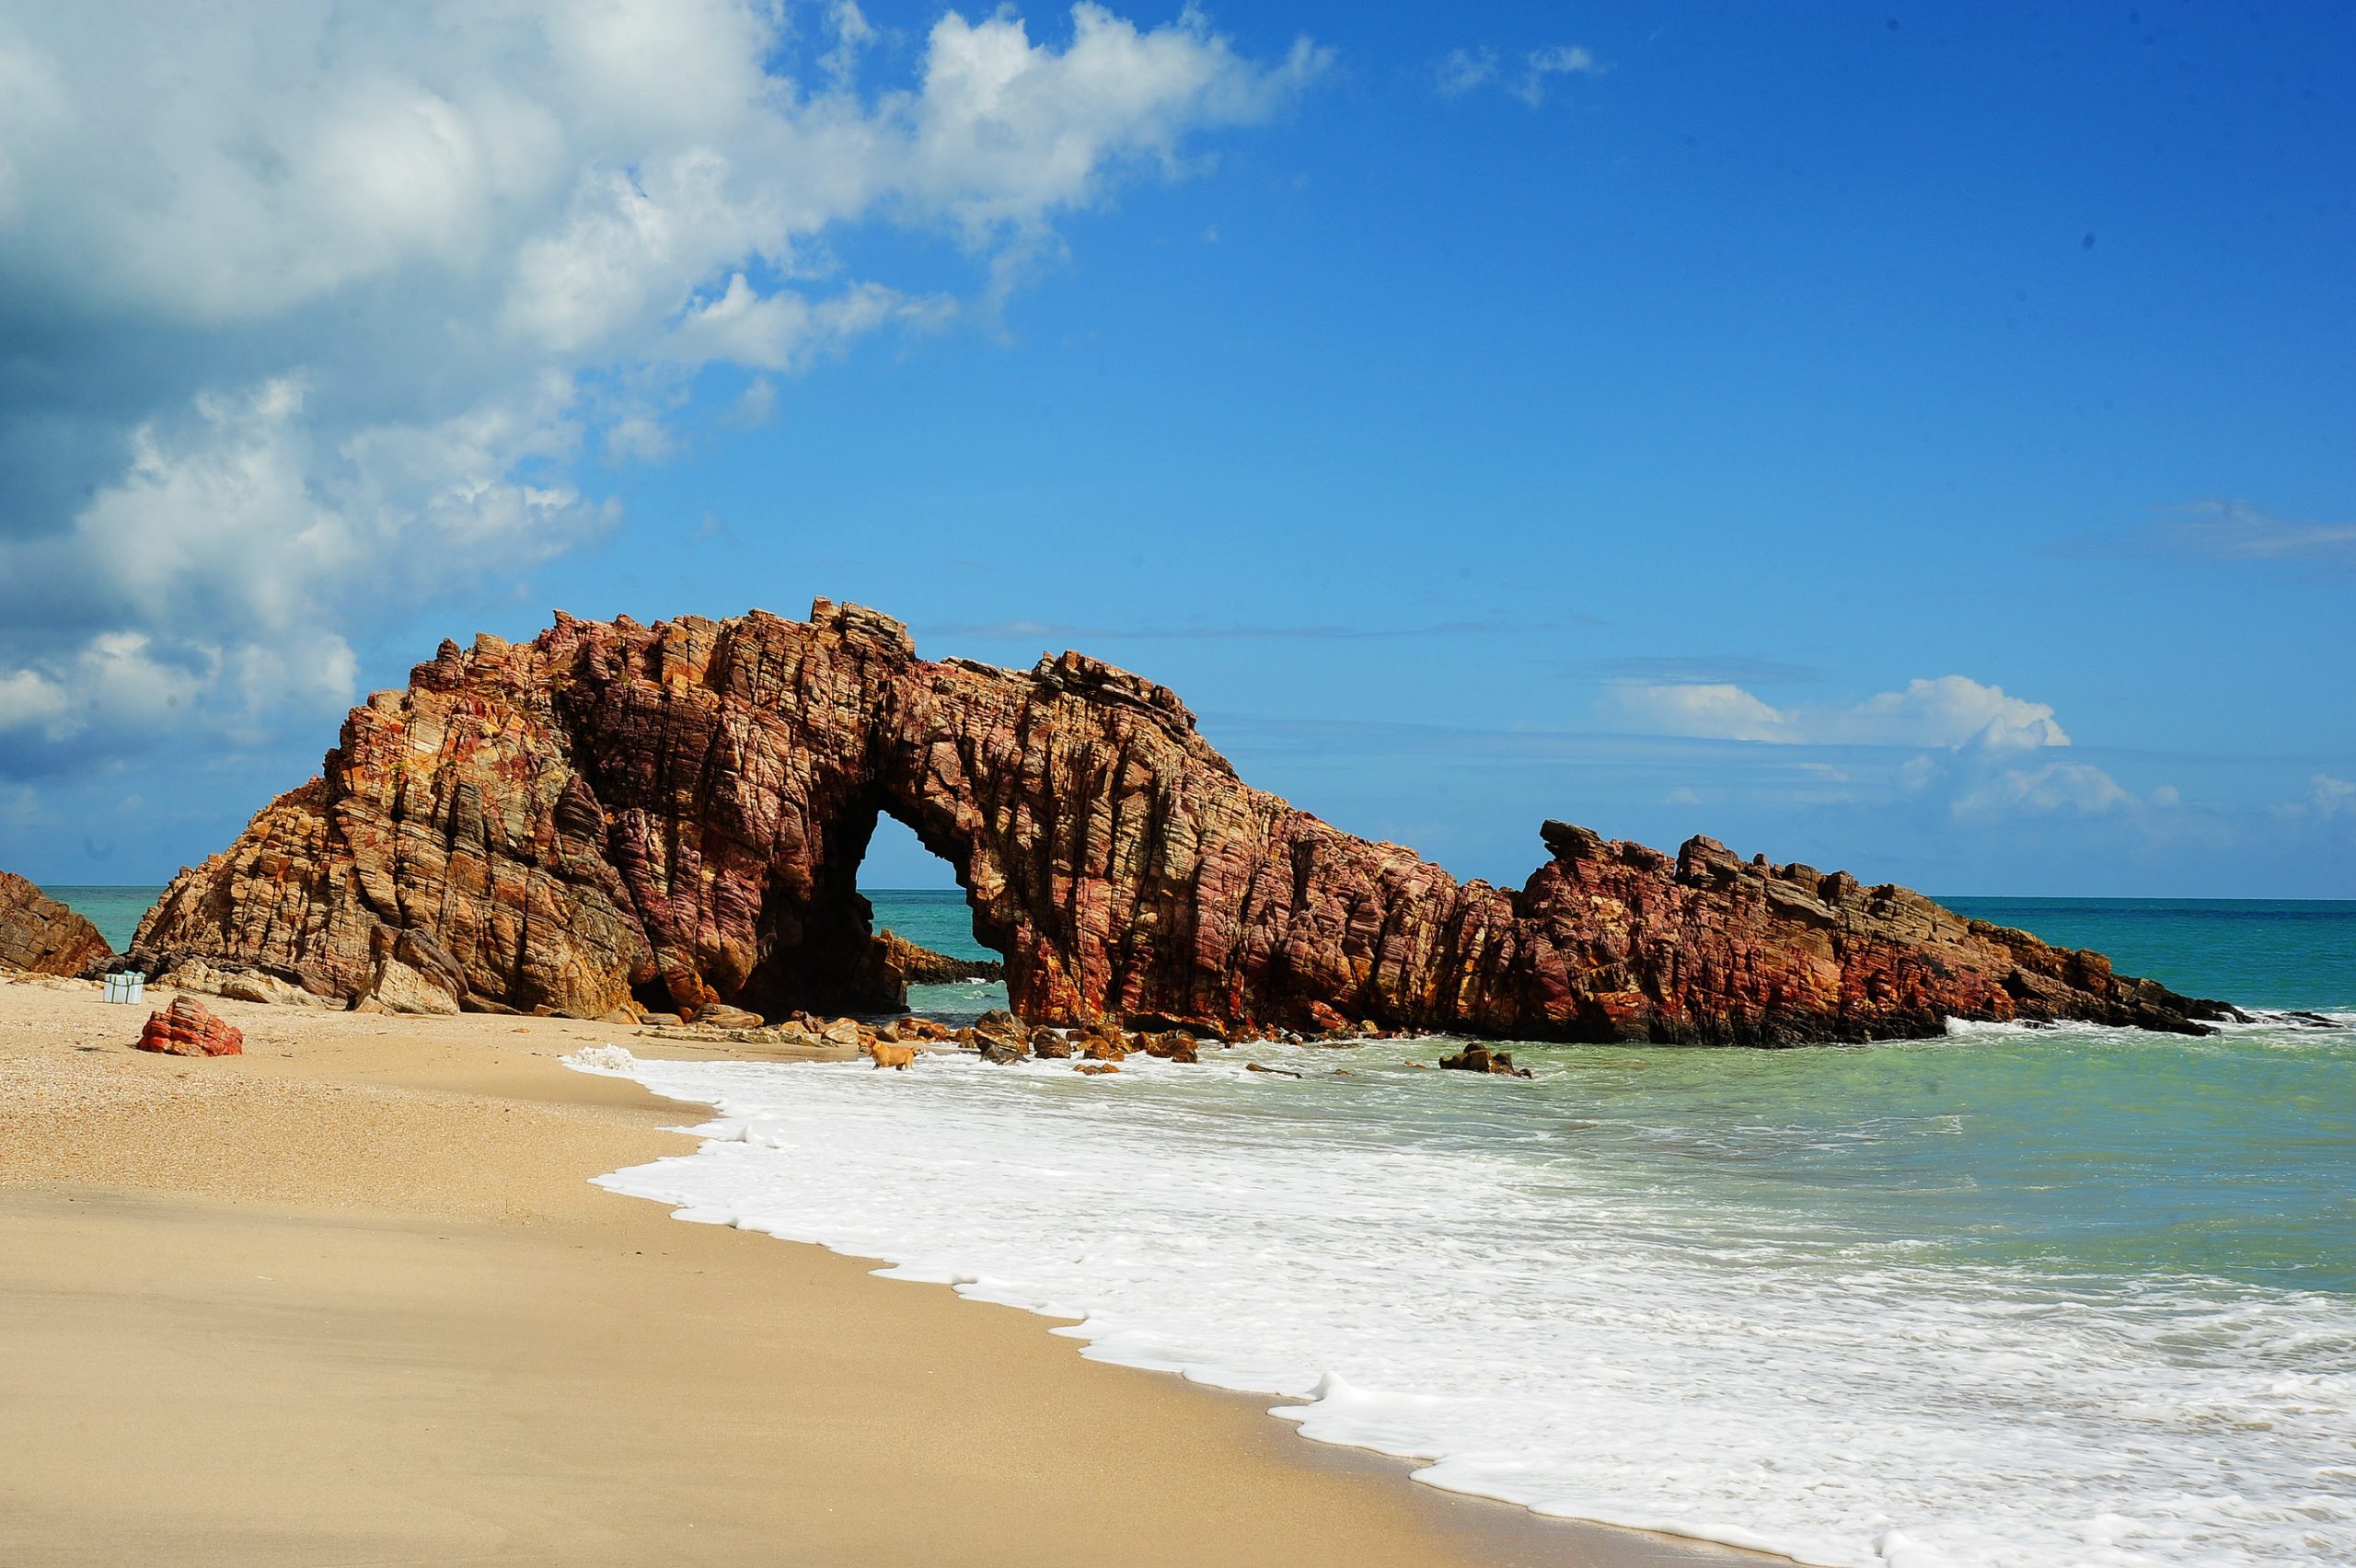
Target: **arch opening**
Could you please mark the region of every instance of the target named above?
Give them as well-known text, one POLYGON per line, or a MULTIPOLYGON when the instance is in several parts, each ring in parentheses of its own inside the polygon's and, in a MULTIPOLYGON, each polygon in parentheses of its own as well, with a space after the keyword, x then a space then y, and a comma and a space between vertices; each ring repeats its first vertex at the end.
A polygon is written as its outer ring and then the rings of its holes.
POLYGON ((799 1010, 818 1014, 888 1014, 915 1010, 937 1016, 970 1015, 1005 1005, 1002 953, 984 938, 957 866, 881 800, 869 797, 847 805, 822 832, 816 884, 803 890, 770 881, 756 922, 758 959, 739 989, 735 1003, 774 1020, 799 1010))

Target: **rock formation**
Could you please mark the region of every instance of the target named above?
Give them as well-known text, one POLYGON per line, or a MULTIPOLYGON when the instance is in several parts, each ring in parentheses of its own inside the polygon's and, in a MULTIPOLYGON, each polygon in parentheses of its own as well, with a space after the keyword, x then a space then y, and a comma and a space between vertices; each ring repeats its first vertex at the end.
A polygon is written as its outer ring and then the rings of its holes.
POLYGON ((87 969, 101 967, 114 956, 110 944, 89 921, 42 893, 33 882, 12 873, 0 870, 0 967, 49 974, 78 975, 87 969))
POLYGON ((167 1009, 152 1013, 134 1045, 138 1050, 174 1055, 207 1057, 243 1054, 242 1032, 186 996, 175 997, 167 1009))
POLYGON ((487 1008, 602 1017, 627 1002, 690 1018, 714 1001, 775 1017, 791 1009, 875 1010, 897 1004, 899 974, 854 880, 879 813, 889 812, 956 870, 980 942, 1003 955, 1011 1003, 1026 1021, 1218 1030, 1415 1028, 1525 1039, 1768 1044, 1932 1035, 1946 1019, 2074 1019, 2192 1032, 2231 1010, 2114 974, 2106 960, 1958 916, 1905 889, 1735 855, 1702 837, 1671 857, 1551 821, 1541 831, 1549 857, 1519 890, 1458 881, 1403 847, 1356 838, 1240 780, 1172 692, 1072 651, 1022 671, 919 658, 905 628, 872 610, 819 601, 805 624, 759 613, 731 620, 559 622, 529 644, 456 643, 351 714, 320 777, 267 806, 229 849, 179 876, 143 924, 133 956, 155 973, 189 959, 272 974, 318 994, 408 1008, 487 1008))
POLYGON ((941 984, 966 981, 999 981, 1005 977, 1004 966, 1000 962, 969 960, 938 952, 913 943, 886 928, 876 934, 884 960, 896 969, 905 984, 941 984))

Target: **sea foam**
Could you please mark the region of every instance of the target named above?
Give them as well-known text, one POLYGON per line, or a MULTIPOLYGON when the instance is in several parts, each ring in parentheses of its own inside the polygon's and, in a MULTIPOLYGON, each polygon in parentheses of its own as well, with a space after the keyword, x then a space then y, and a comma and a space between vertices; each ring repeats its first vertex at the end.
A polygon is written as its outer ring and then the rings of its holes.
MULTIPOLYGON (((1000 1067, 942 1053, 899 1075, 859 1066, 653 1062, 606 1046, 572 1061, 717 1108, 699 1151, 602 1177, 606 1187, 673 1205, 681 1216, 890 1261, 886 1274, 1060 1318, 1089 1356, 1276 1396, 1309 1436, 1425 1460, 1419 1480, 1553 1513, 1775 1550, 1818 1564, 2248 1564, 2356 1556, 2356 1309, 2347 1296, 2189 1275, 1982 1262, 1872 1219, 1872 1186, 1907 1141, 1960 1138, 1965 1117, 1875 1113, 1803 1122, 1769 1113, 1762 1089, 1683 1114, 1611 1121, 1612 1076, 1687 1071, 1677 1054, 1600 1053, 1526 1085, 1406 1066, 1439 1054, 1429 1043, 1331 1051, 1254 1048, 1256 1058, 1308 1076, 1247 1074, 1236 1051, 1190 1067, 1132 1058, 1117 1076, 1087 1079, 1051 1061, 1000 1067), (1807 1175, 1795 1203, 1753 1201, 1795 1170, 1807 1175)), ((1807 1071, 1809 1065, 1712 1053, 1723 1077, 1807 1071)), ((1889 1057, 1800 1052, 1823 1074, 1889 1057)), ((1930 1072, 1970 1056, 1953 1045, 1917 1055, 1930 1072)))

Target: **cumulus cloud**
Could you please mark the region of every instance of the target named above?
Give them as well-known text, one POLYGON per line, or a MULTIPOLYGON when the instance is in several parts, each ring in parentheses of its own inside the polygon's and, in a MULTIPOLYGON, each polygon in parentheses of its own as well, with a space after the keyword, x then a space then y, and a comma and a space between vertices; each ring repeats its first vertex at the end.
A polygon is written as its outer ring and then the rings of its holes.
POLYGON ((480 592, 612 527, 617 514, 575 473, 583 453, 649 462, 673 452, 691 376, 720 373, 738 420, 767 418, 775 384, 879 333, 934 330, 994 300, 1056 251, 1057 217, 1097 202, 1125 174, 1183 175, 1202 133, 1265 121, 1324 68, 1326 54, 1305 40, 1277 61, 1248 60, 1195 12, 1144 29, 1092 4, 1074 8, 1068 37, 1038 40, 1012 10, 941 17, 918 46, 908 80, 862 88, 876 29, 849 0, 787 17, 770 0, 526 0, 369 7, 299 0, 246 16, 159 1, 93 10, 0 3, 0 771, 29 771, 35 740, 95 742, 108 727, 260 723, 273 708, 334 708, 353 695, 352 636, 441 594, 480 592), (973 300, 843 272, 832 241, 863 225, 933 238, 973 268, 973 300), (133 675, 161 696, 136 709, 118 687, 133 675))
POLYGON ((2099 767, 2081 763, 2057 763, 2033 768, 2002 768, 1959 790, 1952 803, 1958 815, 1981 815, 2019 812, 2055 813, 2098 815, 2136 804, 2136 798, 2099 767))
POLYGON ((1968 744, 1993 750, 2021 750, 2070 744, 2050 706, 2010 696, 2001 688, 1953 674, 1912 681, 1901 691, 1877 694, 1853 705, 1775 707, 1738 685, 1707 681, 1624 681, 1606 687, 1606 709, 1620 721, 1640 732, 1706 739, 1795 744, 1848 744, 1960 747, 1968 744))
POLYGON ((1535 109, 1544 102, 1551 78, 1575 75, 1600 75, 1604 69, 1587 48, 1565 45, 1553 45, 1527 51, 1509 62, 1495 47, 1455 48, 1433 65, 1434 86, 1445 97, 1457 98, 1484 87, 1495 87, 1535 109))
MULTIPOLYGON (((2356 784, 2327 774, 2318 773, 2312 777, 2307 798, 2289 806, 2276 808, 2278 815, 2303 816, 2328 822, 2345 818, 2356 822, 2356 784)), ((5 697, 0 695, 0 703, 5 703, 5 697)))

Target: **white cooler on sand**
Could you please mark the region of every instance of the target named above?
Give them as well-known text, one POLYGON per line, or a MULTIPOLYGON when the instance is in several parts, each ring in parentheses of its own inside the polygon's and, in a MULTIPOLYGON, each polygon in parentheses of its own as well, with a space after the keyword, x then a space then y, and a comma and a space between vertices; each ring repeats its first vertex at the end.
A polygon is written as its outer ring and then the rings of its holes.
POLYGON ((143 972, 133 971, 110 974, 105 978, 104 1001, 137 1004, 144 1001, 144 975, 143 972))

